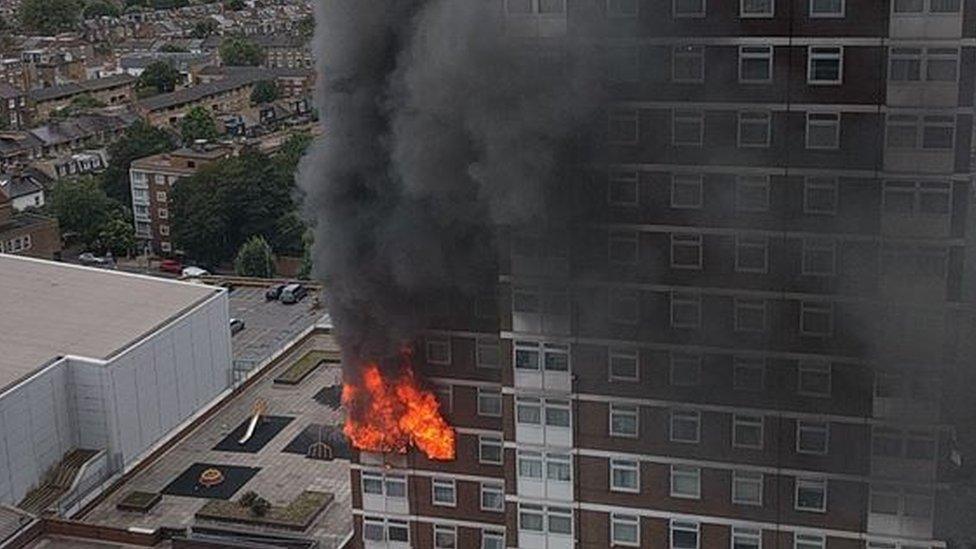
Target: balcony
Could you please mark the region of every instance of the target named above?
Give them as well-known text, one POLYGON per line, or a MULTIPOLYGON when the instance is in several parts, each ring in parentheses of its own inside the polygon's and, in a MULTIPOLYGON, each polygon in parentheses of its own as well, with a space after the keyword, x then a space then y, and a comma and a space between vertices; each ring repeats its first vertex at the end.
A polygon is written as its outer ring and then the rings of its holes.
MULTIPOLYGON (((937 13, 924 9, 914 13, 895 13, 891 15, 889 30, 890 38, 895 39, 959 39, 962 35, 962 25, 963 21, 962 12, 958 8, 955 12, 937 13)), ((940 0, 924 0, 921 4, 934 4, 940 0)))

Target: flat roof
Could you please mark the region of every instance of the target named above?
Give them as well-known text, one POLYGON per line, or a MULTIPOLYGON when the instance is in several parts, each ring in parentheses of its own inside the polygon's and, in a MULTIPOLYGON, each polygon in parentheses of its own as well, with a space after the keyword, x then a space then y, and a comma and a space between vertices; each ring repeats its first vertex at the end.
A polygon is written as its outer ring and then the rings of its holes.
POLYGON ((108 359, 207 299, 224 290, 220 288, 4 254, 0 254, 0 301, 3 312, 0 316, 0 390, 5 388, 38 370, 57 356, 73 355, 96 359, 108 359))

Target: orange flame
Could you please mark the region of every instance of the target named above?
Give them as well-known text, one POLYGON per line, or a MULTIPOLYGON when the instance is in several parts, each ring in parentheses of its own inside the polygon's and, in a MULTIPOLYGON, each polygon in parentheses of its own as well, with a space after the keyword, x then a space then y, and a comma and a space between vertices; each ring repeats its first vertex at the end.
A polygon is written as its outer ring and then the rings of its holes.
POLYGON ((355 447, 364 451, 391 453, 405 453, 412 443, 432 460, 453 460, 455 456, 455 432, 440 413, 438 401, 434 394, 419 387, 412 370, 406 365, 397 379, 385 378, 376 364, 369 364, 364 367, 361 386, 346 383, 343 387, 342 401, 348 413, 343 431, 355 447))

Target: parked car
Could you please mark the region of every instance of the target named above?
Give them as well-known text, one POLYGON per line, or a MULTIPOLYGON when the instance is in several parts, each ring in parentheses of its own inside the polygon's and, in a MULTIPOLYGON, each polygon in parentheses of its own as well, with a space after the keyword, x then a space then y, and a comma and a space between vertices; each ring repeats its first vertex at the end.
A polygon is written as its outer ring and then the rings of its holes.
POLYGON ((279 299, 284 304, 293 304, 302 300, 307 294, 307 288, 300 284, 290 284, 282 288, 279 299))
POLYGON ((90 252, 84 252, 78 256, 78 260, 82 265, 91 266, 104 266, 110 264, 111 260, 107 258, 98 256, 90 252))
POLYGON ((229 323, 230 331, 232 336, 243 330, 245 327, 245 322, 241 319, 236 318, 232 318, 229 323))
POLYGON ((271 286, 267 289, 265 293, 265 297, 267 301, 271 301, 279 299, 282 290, 288 285, 284 284, 277 284, 271 286))
POLYGON ((159 271, 176 274, 181 274, 183 268, 182 264, 179 260, 173 259, 165 259, 160 263, 159 267, 159 271))
POLYGON ((206 270, 198 267, 193 266, 189 266, 183 268, 181 272, 182 276, 189 278, 194 278, 208 276, 211 274, 206 270))

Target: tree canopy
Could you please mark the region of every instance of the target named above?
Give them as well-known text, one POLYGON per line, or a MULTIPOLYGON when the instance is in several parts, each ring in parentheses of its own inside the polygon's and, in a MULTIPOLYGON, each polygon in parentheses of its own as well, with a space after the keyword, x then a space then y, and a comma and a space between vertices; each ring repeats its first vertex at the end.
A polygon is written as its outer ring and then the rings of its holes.
POLYGON ((102 0, 96 0, 86 4, 83 9, 82 14, 85 19, 103 17, 117 17, 121 15, 119 8, 114 4, 110 2, 102 0))
POLYGON ((92 177, 81 177, 83 178, 61 180, 52 190, 49 202, 50 211, 57 218, 62 231, 66 233, 76 233, 80 241, 89 247, 102 247, 101 240, 104 230, 112 224, 114 220, 121 219, 124 223, 123 211, 120 204, 106 195, 96 179, 92 177))
MULTIPOLYGON (((171 194, 173 217, 172 234, 177 247, 183 250, 191 257, 214 266, 232 259, 243 243, 252 236, 260 235, 268 242, 278 244, 286 241, 284 230, 294 239, 292 221, 281 221, 293 215, 296 209, 293 197, 295 186, 293 174, 283 172, 280 166, 258 151, 247 149, 238 156, 225 159, 204 168, 191 177, 178 181, 171 194)), ((301 233, 297 243, 284 243, 284 248, 302 250, 301 233)))
POLYGON ((76 0, 23 0, 20 5, 18 15, 20 24, 26 32, 49 36, 75 29, 81 14, 82 5, 76 0))
POLYGON ((107 150, 109 161, 105 171, 101 176, 102 187, 108 196, 123 204, 126 208, 131 209, 131 196, 129 180, 129 169, 132 161, 136 159, 173 150, 175 146, 172 136, 164 130, 153 126, 140 119, 127 129, 121 138, 110 145, 107 150))
POLYGON ((235 273, 240 276, 267 278, 274 276, 275 272, 275 261, 272 249, 266 240, 261 235, 256 235, 249 238, 240 248, 234 261, 235 273))
POLYGON ((182 140, 185 145, 189 145, 198 140, 211 140, 218 137, 218 133, 215 122, 209 111, 203 107, 198 106, 190 110, 180 121, 180 132, 182 140))
POLYGON ((279 89, 276 82, 272 80, 263 80, 256 83, 252 89, 250 100, 252 104, 258 104, 272 102, 278 99, 279 95, 279 89))
POLYGON ((195 22, 191 30, 191 37, 198 39, 204 39, 214 34, 217 29, 217 23, 213 19, 207 18, 198 20, 195 22))
POLYGON ((240 36, 230 36, 223 39, 219 47, 219 54, 222 64, 229 66, 259 66, 263 64, 266 55, 260 46, 244 37, 240 36))
POLYGON ((135 85, 138 94, 143 97, 174 91, 177 84, 181 78, 180 72, 168 63, 163 61, 157 61, 148 65, 138 78, 135 85))

